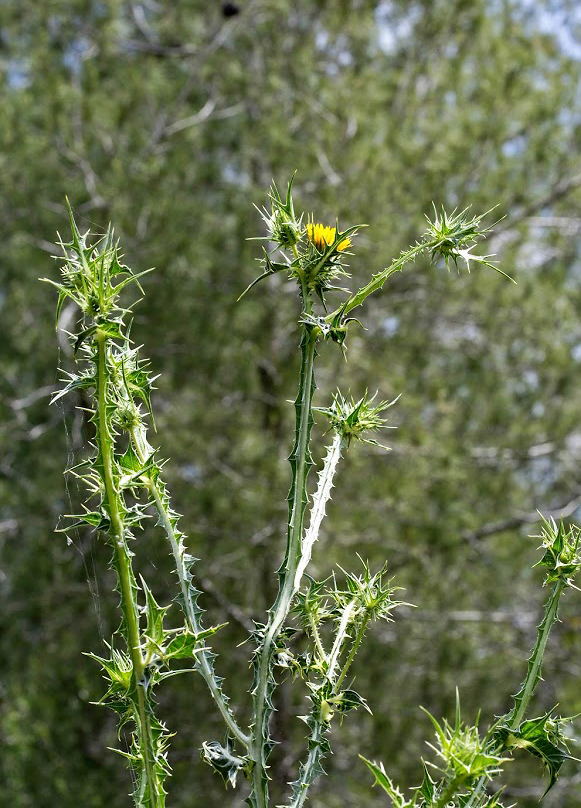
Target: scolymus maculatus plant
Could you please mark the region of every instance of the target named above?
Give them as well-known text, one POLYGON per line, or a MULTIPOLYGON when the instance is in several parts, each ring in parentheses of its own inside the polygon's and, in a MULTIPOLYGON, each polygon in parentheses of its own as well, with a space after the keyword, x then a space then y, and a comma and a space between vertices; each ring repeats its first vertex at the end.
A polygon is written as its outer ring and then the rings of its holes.
MULTIPOLYGON (((142 808, 161 808, 165 805, 169 732, 156 716, 155 690, 159 682, 193 667, 203 678, 225 725, 226 742, 203 742, 202 757, 233 787, 240 773, 250 782, 249 804, 254 808, 270 807, 268 761, 274 741, 270 728, 277 682, 276 670, 284 666, 305 681, 310 703, 305 757, 290 788, 287 805, 296 808, 305 803, 311 784, 323 773, 322 760, 329 751, 329 732, 334 716, 368 705, 347 679, 355 655, 371 622, 390 619, 399 602, 385 567, 373 573, 365 562, 358 573, 343 573, 318 582, 306 574, 313 547, 317 540, 341 456, 356 442, 376 442, 373 433, 385 426, 384 411, 394 402, 376 402, 365 394, 356 400, 337 392, 328 407, 314 407, 316 345, 334 343, 344 350, 353 312, 391 276, 422 253, 470 268, 471 261, 502 273, 487 257, 471 251, 483 233, 480 216, 435 211, 422 238, 353 294, 341 289, 346 297, 337 309, 327 312, 325 296, 339 277, 347 275, 345 261, 360 225, 341 230, 295 215, 291 182, 284 197, 272 185, 267 208, 260 211, 267 228, 268 251, 263 249, 263 273, 252 284, 280 272, 297 284, 299 296, 300 367, 295 409, 295 440, 290 456, 291 473, 286 543, 278 573, 278 592, 264 623, 255 627, 251 703, 239 711, 252 715, 245 727, 229 704, 208 643, 220 626, 205 628, 194 577, 194 562, 162 476, 163 464, 148 438, 154 376, 129 337, 130 313, 119 301, 124 288, 139 285, 139 276, 123 264, 111 229, 98 241, 80 233, 71 211, 72 240, 61 244, 64 258, 58 290, 57 319, 66 298, 75 302, 80 312, 78 327, 70 336, 79 370, 67 374, 66 383, 54 398, 82 389, 89 400, 94 433, 91 456, 69 471, 84 480, 88 493, 83 512, 72 517, 74 522, 92 526, 108 539, 117 580, 121 625, 105 656, 91 655, 101 666, 109 687, 100 702, 118 712, 120 728, 130 727, 130 751, 122 751, 132 771, 134 804, 142 808), (181 628, 167 628, 168 606, 159 606, 143 577, 137 582, 133 564, 145 518, 155 511, 175 564, 176 600, 183 617, 181 628), (314 410, 329 420, 332 437, 323 457, 315 490, 309 495, 308 479, 311 466, 311 430, 314 410), (310 643, 309 651, 297 654, 291 643, 299 625, 310 643)), ((440 728, 442 744, 455 759, 458 736, 483 745, 469 777, 454 777, 445 769, 440 782, 429 778, 409 803, 389 784, 394 805, 442 806, 464 796, 468 782, 474 786, 474 806, 481 806, 487 779, 505 762, 505 749, 528 743, 522 719, 532 691, 529 683, 516 716, 482 742, 462 725, 440 728)), ((555 739, 559 724, 547 717, 541 730, 555 739)), ((527 677, 536 684, 541 668, 533 666, 527 677)))
POLYGON ((429 744, 436 754, 439 765, 423 764, 424 774, 421 784, 408 799, 386 774, 384 766, 362 758, 375 776, 375 782, 389 795, 393 808, 501 808, 500 798, 503 788, 492 788, 492 795, 486 792, 516 750, 524 750, 541 760, 549 775, 549 781, 545 794, 552 788, 565 761, 569 758, 565 729, 572 719, 559 717, 551 711, 535 718, 525 718, 535 690, 540 681, 543 659, 550 631, 557 621, 560 600, 567 589, 576 587, 573 581, 581 568, 581 529, 541 517, 541 546, 544 552, 537 566, 546 567, 544 586, 549 586, 551 590, 529 659, 525 677, 513 699, 512 709, 493 723, 483 735, 479 732, 478 718, 473 726, 462 722, 459 697, 457 692, 455 721, 453 726, 446 721, 441 724, 427 712, 435 730, 436 746, 429 744))

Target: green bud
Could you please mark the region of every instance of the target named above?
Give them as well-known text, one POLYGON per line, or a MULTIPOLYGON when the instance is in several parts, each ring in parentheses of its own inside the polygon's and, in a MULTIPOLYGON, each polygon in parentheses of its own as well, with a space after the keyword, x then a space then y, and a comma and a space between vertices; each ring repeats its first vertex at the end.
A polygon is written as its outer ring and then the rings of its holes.
POLYGON ((328 408, 313 408, 318 412, 326 416, 335 430, 342 436, 348 446, 353 438, 363 442, 380 446, 374 439, 364 437, 364 433, 386 428, 386 419, 381 417, 382 413, 396 402, 397 398, 393 402, 382 401, 373 407, 375 396, 369 397, 367 391, 362 398, 356 401, 351 397, 346 398, 338 390, 334 397, 332 406, 328 408))
POLYGON ((573 524, 566 528, 562 520, 557 524, 552 517, 548 520, 543 518, 540 537, 545 551, 543 558, 537 563, 548 568, 545 585, 563 579, 569 586, 581 567, 581 550, 580 546, 581 534, 581 529, 573 524))
POLYGON ((293 248, 301 239, 301 227, 296 221, 286 218, 281 210, 275 212, 269 221, 269 227, 272 240, 278 243, 281 248, 293 248))

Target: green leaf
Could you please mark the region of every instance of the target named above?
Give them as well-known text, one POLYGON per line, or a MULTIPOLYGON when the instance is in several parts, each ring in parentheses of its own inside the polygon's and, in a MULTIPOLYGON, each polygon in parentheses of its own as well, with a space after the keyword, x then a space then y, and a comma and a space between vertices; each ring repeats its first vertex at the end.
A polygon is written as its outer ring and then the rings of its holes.
POLYGON ((83 344, 85 342, 96 333, 99 328, 100 327, 96 325, 92 325, 92 326, 84 330, 80 333, 75 341, 73 348, 74 355, 76 355, 83 344))
POLYGON ((96 380, 92 374, 88 374, 81 376, 73 376, 63 389, 53 394, 50 403, 53 404, 61 398, 70 392, 77 389, 87 389, 96 386, 96 380))
POLYGON ((429 806, 432 802, 436 793, 435 787, 436 783, 432 778, 424 761, 422 759, 422 764, 424 772, 424 776, 421 784, 418 789, 418 793, 429 806))
POLYGON ((103 334, 109 338, 114 339, 119 339, 123 338, 122 327, 122 323, 116 321, 108 321, 101 323, 98 327, 103 334))
POLYGON ((264 262, 266 269, 262 274, 254 279, 238 297, 236 302, 238 302, 258 283, 264 279, 278 272, 291 269, 290 265, 274 262, 270 258, 266 251, 263 248, 264 256, 264 262))
POLYGON ((388 795, 392 801, 393 808, 413 808, 416 800, 410 801, 405 799, 402 793, 387 775, 384 768, 383 763, 376 764, 376 763, 368 760, 360 754, 360 758, 365 763, 373 774, 375 778, 373 785, 379 785, 388 795))
POLYGON ((146 598, 146 603, 143 610, 146 616, 146 635, 155 645, 159 650, 163 645, 166 635, 163 624, 165 616, 170 606, 160 607, 142 576, 141 582, 146 598))
POLYGON ((548 771, 550 780, 544 795, 552 788, 556 781, 561 767, 566 760, 574 758, 564 749, 557 745, 560 741, 564 746, 559 730, 560 719, 552 719, 549 713, 540 717, 523 722, 518 729, 512 730, 508 727, 500 726, 494 736, 508 749, 523 749, 541 759, 548 771))
POLYGON ((348 689, 327 700, 333 704, 335 710, 340 714, 344 714, 359 707, 362 707, 371 714, 371 711, 365 699, 355 691, 350 689, 348 689))
POLYGON ((177 659, 190 658, 194 656, 201 641, 214 634, 228 623, 223 623, 204 630, 195 634, 186 631, 176 634, 168 644, 164 651, 164 658, 166 661, 170 659, 177 659))
POLYGON ((115 293, 117 294, 126 286, 131 283, 135 283, 143 294, 143 290, 138 280, 140 278, 153 271, 153 268, 149 268, 138 273, 132 273, 126 266, 119 264, 115 256, 115 261, 113 266, 110 271, 111 276, 119 274, 128 274, 129 276, 114 287, 115 293))
POLYGON ((225 747, 217 741, 208 742, 204 742, 202 746, 201 755, 202 759, 212 767, 223 779, 226 785, 230 785, 235 788, 238 773, 246 767, 248 761, 244 758, 240 758, 233 754, 233 749, 228 739, 225 747))
POLYGON ((132 488, 137 484, 143 485, 148 481, 141 479, 146 474, 151 479, 155 477, 157 469, 155 461, 155 451, 149 456, 143 464, 134 451, 130 444, 125 453, 117 459, 122 470, 127 472, 119 481, 120 487, 125 488, 132 488))
MULTIPOLYGON (((97 662, 102 668, 111 685, 104 699, 114 693, 119 697, 127 695, 130 692, 133 670, 132 662, 128 655, 123 652, 111 648, 111 657, 107 659, 91 653, 87 653, 84 655, 97 662)), ((126 708, 128 702, 124 701, 126 708)))
POLYGON ((72 527, 87 524, 101 531, 108 532, 110 527, 110 519, 104 512, 93 512, 87 511, 87 513, 70 515, 68 518, 78 519, 77 520, 72 527))
POLYGON ((124 454, 118 457, 119 465, 125 470, 132 472, 141 472, 143 468, 143 464, 135 452, 132 445, 130 443, 124 454))

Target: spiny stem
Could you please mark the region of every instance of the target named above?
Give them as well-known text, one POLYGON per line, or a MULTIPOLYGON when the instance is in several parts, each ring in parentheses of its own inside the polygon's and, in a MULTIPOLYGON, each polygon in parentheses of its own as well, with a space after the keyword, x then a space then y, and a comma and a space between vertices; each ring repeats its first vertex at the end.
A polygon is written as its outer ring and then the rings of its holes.
MULTIPOLYGON (((291 455, 291 462, 293 467, 292 496, 289 506, 289 520, 285 558, 279 572, 279 590, 268 621, 257 661, 256 683, 254 693, 254 722, 251 755, 254 764, 252 772, 253 794, 257 808, 268 808, 268 783, 266 767, 269 739, 268 724, 272 710, 268 703, 272 661, 277 639, 288 614, 295 591, 295 576, 300 559, 302 534, 306 501, 306 481, 310 463, 309 452, 309 442, 312 419, 312 400, 314 389, 314 366, 316 343, 319 332, 304 327, 301 343, 302 356, 299 394, 296 401, 296 442, 291 455)), ((307 308, 308 295, 305 290, 304 302, 307 308)))
MULTIPOLYGON (((309 737, 309 752, 306 760, 300 771, 300 781, 294 784, 295 792, 290 804, 289 808, 301 808, 307 798, 309 788, 315 780, 324 754, 323 742, 328 726, 321 715, 320 704, 313 708, 309 722, 311 729, 309 737)), ((354 642, 347 660, 336 681, 334 681, 334 674, 347 634, 347 630, 356 604, 354 600, 344 611, 329 659, 327 679, 331 682, 334 694, 338 694, 341 685, 355 656, 363 637, 370 618, 365 616, 355 638, 354 642)), ((314 633, 316 642, 318 638, 318 633, 314 633)), ((323 650, 322 658, 327 659, 323 650)))
MULTIPOLYGON (((307 797, 309 788, 317 777, 317 772, 325 752, 323 745, 328 725, 322 717, 320 704, 314 704, 309 721, 311 731, 308 739, 309 751, 307 759, 301 767, 299 780, 294 784, 295 792, 291 801, 289 808, 301 808, 307 797)), ((338 678, 334 680, 335 669, 347 636, 348 625, 352 617, 356 604, 354 600, 348 605, 343 614, 329 659, 326 677, 331 684, 333 694, 338 694, 342 682, 355 656, 358 647, 363 637, 369 618, 365 617, 356 637, 348 658, 338 678)), ((323 659, 326 658, 323 651, 323 659)))
POLYGON ((434 808, 447 808, 450 801, 458 789, 458 781, 454 778, 448 785, 438 798, 435 804, 434 808))
POLYGON ((322 756, 321 745, 324 738, 325 730, 324 723, 320 716, 316 716, 309 739, 309 751, 307 759, 301 771, 301 782, 291 800, 289 808, 302 808, 307 798, 309 788, 316 776, 316 771, 320 765, 320 761, 322 756))
POLYGON ((543 619, 538 629, 536 642, 528 663, 527 675, 519 691, 514 697, 514 707, 507 718, 511 729, 516 729, 520 726, 537 685, 540 680, 542 664, 548 638, 551 630, 558 617, 558 609, 560 598, 567 584, 562 577, 556 584, 546 605, 543 619))
MULTIPOLYGON (((146 782, 149 788, 149 795, 150 799, 146 808, 156 808, 159 804, 160 808, 165 807, 164 793, 158 791, 158 779, 153 771, 154 741, 152 733, 152 729, 148 707, 145 701, 145 692, 142 685, 138 683, 137 688, 138 704, 140 720, 140 735, 142 743, 142 750, 144 758, 144 765, 146 772, 146 782)), ((145 781, 142 785, 142 791, 139 802, 139 808, 140 808, 143 801, 143 794, 145 790, 145 781)))
MULTIPOLYGON (((152 491, 158 512, 171 545, 175 561, 183 599, 184 599, 188 627, 195 635, 203 630, 192 606, 188 590, 188 583, 185 575, 186 571, 179 552, 179 548, 174 531, 161 499, 158 486, 154 484, 152 491)), ((243 746, 248 747, 250 738, 240 728, 226 702, 220 687, 217 683, 206 651, 197 651, 195 659, 197 668, 202 675, 223 718, 230 732, 243 746)))
POLYGON ((318 628, 317 624, 312 613, 309 610, 308 614, 309 626, 311 630, 315 644, 317 650, 320 656, 322 661, 327 661, 327 655, 323 647, 318 628))
POLYGON ((484 792, 484 790, 489 778, 483 775, 478 781, 472 793, 468 802, 466 803, 465 808, 476 808, 477 805, 481 796, 484 792))
POLYGON ((344 666, 335 684, 335 690, 339 691, 342 683, 353 661, 364 636, 368 624, 370 619, 370 614, 366 613, 358 630, 349 654, 344 666))
POLYGON ((338 315, 346 315, 355 308, 363 304, 363 303, 368 296, 382 288, 386 280, 394 273, 402 269, 404 265, 429 248, 429 243, 420 243, 401 254, 398 258, 393 260, 389 267, 375 275, 368 284, 360 289, 334 312, 327 316, 327 320, 331 321, 338 315))
POLYGON ((310 514, 310 522, 302 540, 301 549, 301 556, 296 571, 294 585, 295 593, 300 588, 301 580, 310 561, 314 544, 317 540, 321 524, 325 514, 326 504, 330 498, 333 485, 333 480, 342 451, 345 446, 344 440, 340 434, 336 433, 332 442, 329 446, 322 470, 319 476, 318 488, 313 498, 313 502, 310 514))
POLYGON ((103 482, 110 519, 114 550, 119 579, 121 598, 121 604, 126 630, 126 636, 133 669, 133 687, 137 696, 139 719, 138 731, 146 779, 152 799, 151 808, 155 808, 159 803, 157 799, 164 796, 157 791, 157 781, 153 768, 155 756, 149 716, 145 702, 145 695, 141 681, 144 670, 144 662, 142 657, 138 613, 131 577, 131 564, 127 547, 124 524, 119 509, 118 496, 113 473, 113 444, 107 417, 107 337, 97 332, 98 360, 97 382, 99 447, 103 468, 103 482))
POLYGON ((107 417, 107 374, 106 337, 98 334, 98 420, 100 452, 103 465, 103 481, 112 530, 112 534, 120 584, 122 608, 126 625, 127 637, 136 682, 141 676, 143 671, 143 662, 140 650, 140 637, 137 607, 134 598, 131 582, 130 565, 125 537, 124 525, 119 512, 118 497, 113 474, 113 447, 107 417))
MULTIPOLYGON (((514 707, 505 718, 511 730, 516 730, 522 722, 540 678, 543 659, 549 635, 552 628, 557 619, 559 602, 567 583, 562 577, 556 584, 545 606, 545 611, 542 621, 538 627, 536 641, 528 663, 527 673, 519 691, 514 697, 514 707)), ((465 808, 476 808, 479 798, 483 794, 487 780, 484 776, 479 779, 465 808)), ((494 752, 502 752, 502 746, 496 745, 494 752)))
MULTIPOLYGON (((165 503, 160 481, 148 478, 147 486, 154 500, 161 524, 169 541, 173 555, 180 586, 188 628, 192 633, 197 634, 203 630, 191 601, 187 573, 179 540, 177 536, 165 503)), ((227 704, 212 668, 207 651, 199 650, 195 656, 195 666, 204 679, 217 706, 230 732, 243 746, 248 747, 250 739, 240 728, 227 704)), ((136 452, 141 462, 145 464, 149 451, 145 439, 135 427, 131 432, 132 440, 136 452)))
POLYGON ((344 610, 337 632, 329 660, 329 668, 326 675, 328 680, 334 682, 334 671, 337 664, 347 635, 347 631, 349 623, 352 618, 356 606, 356 602, 354 599, 344 610))

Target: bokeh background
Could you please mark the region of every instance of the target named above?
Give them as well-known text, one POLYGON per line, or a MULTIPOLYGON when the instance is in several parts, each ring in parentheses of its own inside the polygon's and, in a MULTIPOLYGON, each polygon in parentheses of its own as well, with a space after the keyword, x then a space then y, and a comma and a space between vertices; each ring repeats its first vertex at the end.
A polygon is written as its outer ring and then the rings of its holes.
MULTIPOLYGON (((243 717, 249 713, 247 627, 272 601, 284 533, 297 361, 296 294, 279 276, 259 286, 239 305, 235 299, 257 272, 258 245, 246 238, 264 234, 258 212, 272 177, 282 186, 296 169, 296 205, 322 221, 371 225, 357 240, 353 283, 361 283, 421 235, 432 203, 494 211, 488 221, 503 217, 485 247, 518 282, 516 287, 488 269, 457 274, 423 260, 399 274, 364 308, 365 331, 351 331, 346 365, 335 346, 322 346, 316 403, 326 405, 339 377, 344 391, 378 390, 382 399, 403 395, 391 412, 390 453, 357 446, 344 463, 312 570, 322 577, 338 565, 354 570, 357 552, 378 567, 386 557, 409 602, 391 625, 373 630, 356 663, 357 682, 375 714, 354 713, 333 730, 329 777, 312 790, 314 807, 386 805, 356 753, 381 760, 402 786, 417 786, 432 729, 417 705, 451 719, 457 685, 468 719, 481 707, 483 726, 506 710, 522 676, 546 594, 537 568, 537 511, 581 518, 581 15, 574 0, 314 0, 243 0, 225 4, 203 0, 3 0, 0 4, 0 444, 1 743, 0 794, 10 808, 124 808, 130 786, 123 759, 105 749, 116 744, 113 715, 91 704, 103 693, 100 672, 82 651, 99 652, 118 624, 106 545, 89 532, 54 533, 60 514, 75 509, 80 493, 62 470, 82 458, 88 431, 74 400, 49 408, 50 394, 71 360, 66 340, 54 330, 55 294, 38 277, 56 277, 55 231, 67 236, 66 193, 84 229, 100 230, 113 220, 128 263, 138 272, 151 266, 132 332, 160 374, 154 399, 157 435, 178 509, 191 539, 210 620, 230 622, 217 637, 218 665, 243 717)), ((160 713, 173 731, 169 806, 241 806, 246 791, 227 792, 197 753, 203 739, 222 739, 222 728, 200 679, 172 678, 160 692, 160 713)), ((570 591, 550 644, 544 682, 534 703, 538 714, 558 704, 565 715, 581 711, 581 601, 570 591)), ((305 692, 285 682, 279 692, 273 773, 275 796, 295 771, 304 736, 305 692)), ((175 591, 165 545, 153 526, 138 547, 141 566, 160 601, 175 591)), ((543 791, 540 763, 520 759, 507 770, 507 803, 532 808, 543 791)), ((571 808, 581 803, 581 767, 570 761, 544 805, 571 808)))

